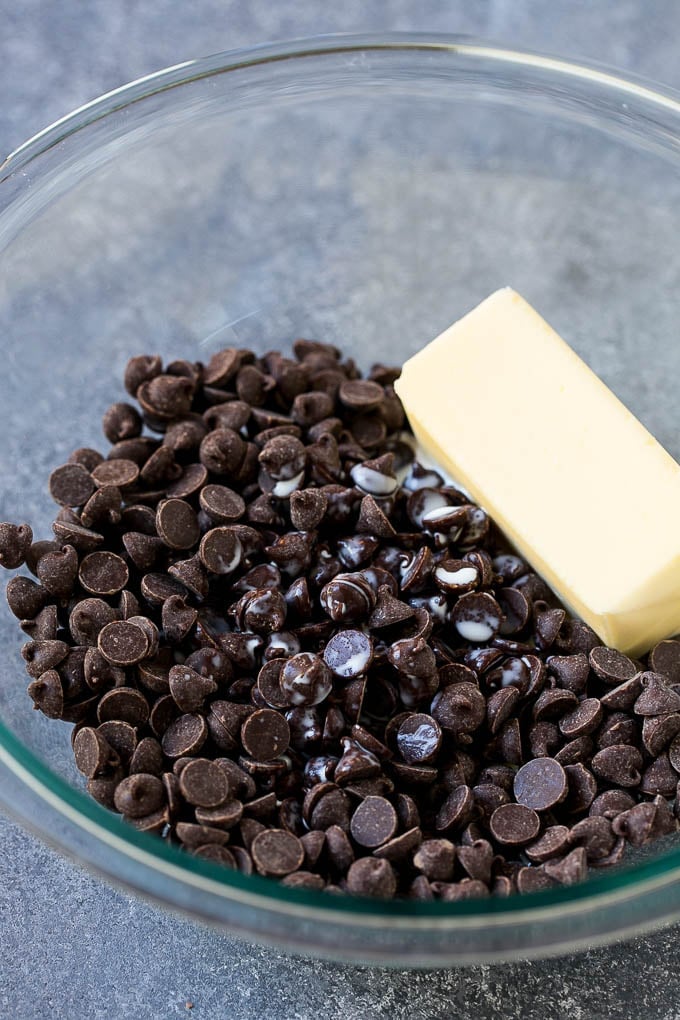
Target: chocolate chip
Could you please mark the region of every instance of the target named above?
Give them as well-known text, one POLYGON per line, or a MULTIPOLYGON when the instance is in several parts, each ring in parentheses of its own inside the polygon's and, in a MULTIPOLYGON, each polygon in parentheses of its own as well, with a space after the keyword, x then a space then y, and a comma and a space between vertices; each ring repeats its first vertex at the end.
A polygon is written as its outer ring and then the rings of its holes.
POLYGON ((206 698, 216 693, 218 689, 217 683, 211 678, 202 675, 186 664, 172 666, 168 675, 169 689, 180 711, 184 713, 190 713, 199 711, 203 708, 206 698))
POLYGON ((595 698, 586 698, 579 703, 577 707, 560 719, 559 728, 564 736, 572 739, 590 734, 596 730, 602 719, 602 707, 599 700, 595 698))
POLYGON ((543 866, 546 875, 561 885, 572 885, 585 880, 587 867, 586 852, 583 847, 578 847, 562 858, 547 861, 543 866))
POLYGON ((524 852, 531 863, 540 864, 550 859, 562 856, 569 850, 571 838, 571 831, 566 825, 554 825, 548 827, 537 840, 526 846, 524 852))
POLYGON ((448 881, 452 877, 456 853, 455 845, 446 839, 430 839, 422 842, 413 857, 413 865, 430 880, 441 881, 448 881))
POLYGON ((162 373, 162 363, 160 357, 156 355, 151 356, 141 355, 130 359, 127 364, 124 375, 124 382, 126 390, 130 395, 134 396, 142 383, 147 381, 162 373))
POLYGON ((567 780, 564 770, 560 764, 550 757, 541 757, 528 762, 519 769, 515 777, 513 788, 516 800, 519 804, 538 812, 547 811, 564 800, 568 791, 567 780))
POLYGON ((102 551, 90 553, 81 562, 78 575, 82 587, 92 594, 96 595, 109 596, 118 592, 127 585, 129 577, 128 568, 122 558, 110 552, 102 551))
POLYGON ((470 788, 466 785, 460 785, 455 788, 446 798, 437 812, 435 820, 435 828, 442 833, 462 828, 471 820, 474 809, 474 797, 470 788))
POLYGON ((452 621, 457 631, 463 639, 477 644, 489 641, 498 633, 503 619, 503 615, 499 605, 493 597, 485 592, 473 592, 462 595, 457 601, 452 613, 452 621))
POLYGON ((322 588, 320 595, 321 606, 334 622, 352 623, 360 621, 370 615, 375 606, 376 597, 370 585, 362 575, 357 573, 340 574, 322 588))
POLYGON ((347 889, 351 894, 384 899, 388 899, 394 896, 397 886, 396 878, 393 867, 388 860, 372 857, 363 857, 353 863, 347 874, 347 889))
POLYGON ((164 765, 164 755, 160 744, 154 737, 143 737, 132 752, 129 763, 130 774, 145 773, 161 776, 164 765))
POLYGON ((150 774, 139 773, 122 780, 115 788, 114 799, 116 810, 130 818, 138 818, 147 816, 161 808, 165 799, 163 784, 158 777, 150 774))
POLYGON ((208 433, 201 442, 199 452, 200 460, 209 471, 215 474, 236 478, 239 470, 243 464, 246 453, 246 443, 238 433, 230 428, 218 428, 208 433))
POLYGON ((644 672, 639 676, 642 690, 633 707, 635 714, 643 716, 654 716, 680 711, 680 695, 670 687, 664 675, 651 672, 644 672))
POLYGON ((469 845, 459 847, 457 854, 458 860, 470 878, 482 882, 486 885, 490 882, 494 855, 492 845, 485 839, 477 839, 469 845))
POLYGON ((136 396, 143 410, 155 418, 167 420, 186 414, 190 411, 195 385, 192 379, 182 376, 164 375, 160 374, 141 383, 136 392, 136 396))
MULTIPOLYGON (((640 738, 639 725, 636 720, 620 712, 614 712, 608 716, 601 726, 597 734, 597 745, 599 749, 617 744, 629 744, 634 745, 638 743, 640 738)), ((648 717, 652 720, 661 717, 648 717)))
POLYGON ((278 589, 263 588, 246 593, 239 601, 235 610, 235 617, 240 628, 245 631, 253 631, 269 635, 280 632, 285 622, 287 607, 284 597, 278 589))
POLYGON ((111 444, 121 440, 138 437, 141 433, 142 427, 142 418, 132 405, 123 402, 111 405, 104 414, 102 424, 104 434, 111 444))
POLYGON ((553 655, 548 658, 547 663, 549 670, 557 679, 560 687, 577 695, 582 694, 585 690, 590 670, 588 659, 582 652, 571 655, 553 655))
MULTIPOLYGON (((137 728, 128 722, 124 722, 120 719, 109 719, 97 726, 97 731, 105 740, 109 747, 113 749, 123 765, 128 765, 134 754, 137 747, 137 728)), ((143 705, 140 712, 144 713, 143 705)), ((139 770, 146 772, 147 768, 139 770)))
POLYGON ((638 673, 632 678, 607 691, 600 699, 603 706, 608 709, 616 710, 631 709, 642 689, 641 674, 638 673))
POLYGON ((91 448, 83 447, 73 451, 68 460, 68 463, 80 464, 90 472, 104 459, 101 453, 91 448))
POLYGON ((179 776, 179 787, 182 794, 188 803, 201 808, 215 808, 226 800, 229 794, 229 788, 227 777, 217 764, 207 759, 199 758, 188 762, 179 776))
POLYGON ((97 714, 100 723, 112 720, 126 722, 133 726, 143 725, 149 718, 149 704, 142 693, 133 688, 121 686, 113 689, 102 696, 99 702, 97 714))
POLYGON ((409 764, 429 763, 437 758, 442 742, 442 731, 436 719, 423 713, 414 713, 406 718, 400 727, 397 736, 397 745, 400 753, 405 762, 409 764))
POLYGON ((534 841, 540 829, 540 819, 535 810, 521 804, 505 804, 496 809, 491 817, 489 822, 491 833, 497 841, 506 845, 518 846, 534 841))
POLYGON ((626 787, 633 787, 639 785, 641 777, 640 772, 643 762, 640 752, 635 748, 626 744, 620 744, 607 747, 599 751, 592 759, 592 770, 600 778, 617 786, 626 787))
POLYGON ((99 650, 106 660, 113 665, 125 667, 141 661, 149 653, 149 641, 146 633, 139 627, 132 623, 124 621, 115 621, 105 625, 98 634, 97 645, 99 650))
POLYGON ((50 552, 41 557, 37 565, 37 571, 38 579, 49 594, 60 599, 68 598, 73 589, 78 571, 78 555, 72 545, 67 545, 62 549, 56 552, 50 552))
POLYGON ((171 758, 176 758, 197 753, 206 741, 208 734, 208 728, 205 718, 197 714, 183 714, 170 723, 162 734, 161 742, 164 753, 171 758))
POLYGON ((346 833, 338 826, 330 826, 326 831, 325 836, 327 857, 334 872, 344 875, 354 861, 355 857, 351 843, 346 833))
POLYGON ((471 683, 462 682, 452 685, 437 693, 434 698, 431 705, 431 714, 441 727, 458 737, 475 732, 483 724, 486 713, 486 703, 484 697, 478 687, 471 683))
POLYGON ((84 506, 96 488, 93 477, 87 469, 77 462, 56 468, 51 474, 49 480, 49 491, 55 502, 63 506, 72 507, 84 506))
POLYGON ((46 640, 30 641, 22 647, 21 653, 26 663, 26 670, 30 676, 37 679, 46 671, 59 666, 69 653, 69 646, 63 641, 52 639, 46 640))
POLYGON ((290 510, 291 522, 296 529, 306 531, 316 528, 322 520, 326 512, 328 501, 326 494, 322 490, 310 488, 293 492, 290 498, 290 510))
POLYGON ((243 803, 237 799, 225 799, 216 806, 208 808, 197 806, 195 810, 196 819, 200 824, 227 830, 232 829, 241 822, 243 815, 243 803))
POLYGON ((195 511, 185 500, 171 498, 160 503, 156 515, 156 526, 159 537, 170 549, 181 550, 190 549, 197 543, 200 537, 200 530, 195 511))
POLYGON ((567 810, 571 813, 579 813, 588 809, 592 803, 597 792, 597 782, 594 776, 581 762, 570 765, 565 765, 564 769, 567 776, 569 787, 568 797, 565 803, 567 810))
POLYGON ((231 348, 216 352, 212 355, 208 364, 203 370, 202 382, 205 386, 222 387, 235 376, 241 364, 241 356, 235 348, 231 348))
POLYGON ((80 645, 96 645, 99 635, 105 626, 119 619, 119 613, 101 599, 89 598, 81 601, 74 607, 69 618, 69 627, 73 640, 80 645))
POLYGON ((39 677, 31 682, 28 687, 28 694, 34 704, 34 708, 38 709, 49 718, 62 719, 64 710, 64 692, 61 678, 56 670, 48 670, 39 677))
POLYGON ((331 788, 327 791, 321 791, 322 795, 317 801, 311 811, 309 818, 310 828, 326 830, 330 825, 338 825, 345 831, 349 831, 350 825, 350 813, 349 798, 343 790, 331 788))
POLYGON ((632 796, 626 790, 613 789, 609 789, 598 795, 592 802, 589 813, 591 815, 601 815, 607 818, 612 819, 622 812, 634 806, 635 802, 632 796))
POLYGON ((20 626, 23 632, 32 639, 37 641, 48 640, 54 640, 57 634, 58 626, 57 607, 53 604, 45 606, 33 619, 28 619, 20 621, 20 626))
POLYGON ((240 494, 231 489, 221 485, 209 484, 202 488, 199 497, 200 507, 215 524, 228 524, 233 523, 241 519, 245 512, 245 503, 240 494))
POLYGON ((43 608, 48 600, 49 594, 45 588, 28 578, 22 577, 14 577, 8 583, 6 590, 7 602, 12 613, 20 619, 34 619, 43 608))
POLYGON ((137 481, 140 471, 139 466, 132 460, 120 457, 103 462, 93 469, 91 476, 93 482, 99 487, 115 487, 119 489, 125 489, 130 487, 137 481))
POLYGON ((268 761, 281 755, 288 747, 290 740, 290 730, 287 721, 277 711, 265 708, 254 712, 244 722, 241 728, 241 739, 244 749, 255 759, 259 761, 268 761))
POLYGON ((186 604, 186 600, 181 596, 172 596, 162 604, 162 624, 166 639, 172 644, 180 644, 192 631, 199 615, 196 610, 186 604))
POLYGON ((612 821, 612 829, 615 835, 622 836, 634 847, 642 846, 651 839, 657 810, 656 806, 652 803, 641 803, 618 814, 612 821))
POLYGON ((299 839, 285 830, 279 829, 269 829, 259 833, 252 842, 250 849, 253 861, 258 872, 263 875, 278 876, 288 875, 301 867, 304 861, 304 848, 299 839))
POLYGON ((549 688, 541 693, 535 702, 532 712, 532 717, 536 721, 559 718, 571 712, 578 705, 578 700, 575 694, 570 690, 558 688, 549 688))
POLYGON ((8 569, 14 569, 22 565, 29 553, 33 540, 32 530, 28 524, 17 525, 9 523, 0 523, 0 565, 8 569))
POLYGON ((168 571, 171 576, 163 575, 146 575, 142 580, 142 592, 148 601, 154 602, 163 601, 174 594, 186 594, 187 590, 202 600, 209 594, 209 580, 208 575, 200 561, 199 556, 195 555, 185 560, 178 561, 168 567, 168 571))
POLYGON ((395 810, 388 800, 379 796, 368 796, 361 802, 352 815, 350 829, 353 839, 362 846, 373 849, 382 845, 394 836, 397 826, 397 816, 395 810))
POLYGON ((323 656, 326 663, 336 676, 347 679, 355 677, 365 673, 369 667, 373 656, 372 643, 370 636, 361 631, 349 629, 339 632, 330 639, 324 650, 323 656))
POLYGON ((287 696, 291 705, 313 705, 320 704, 329 694, 332 689, 333 684, 331 671, 322 658, 311 652, 303 652, 294 656, 284 664, 280 677, 280 686, 282 694, 287 696))
POLYGON ((637 668, 634 662, 626 656, 614 649, 601 646, 592 649, 589 654, 589 663, 594 672, 607 684, 617 685, 629 680, 637 673, 637 668))
POLYGON ((645 749, 651 756, 656 756, 669 745, 680 731, 680 713, 674 713, 667 715, 644 718, 642 728, 642 742, 645 749))
POLYGON ((94 729, 90 727, 84 727, 77 732, 73 746, 76 765, 83 775, 90 779, 105 772, 113 766, 118 765, 118 757, 104 737, 94 729))
POLYGON ((396 532, 382 506, 373 496, 367 494, 362 499, 356 525, 356 529, 359 534, 367 534, 383 538, 392 538, 396 532))
POLYGON ((677 774, 670 763, 667 752, 662 752, 656 759, 646 766, 642 774, 642 779, 640 785, 640 790, 645 793, 655 795, 661 795, 665 797, 673 797, 677 783, 677 774))
POLYGON ((680 683, 680 641, 674 640, 665 640, 658 643, 651 651, 649 655, 649 663, 651 670, 665 676, 670 684, 680 683))

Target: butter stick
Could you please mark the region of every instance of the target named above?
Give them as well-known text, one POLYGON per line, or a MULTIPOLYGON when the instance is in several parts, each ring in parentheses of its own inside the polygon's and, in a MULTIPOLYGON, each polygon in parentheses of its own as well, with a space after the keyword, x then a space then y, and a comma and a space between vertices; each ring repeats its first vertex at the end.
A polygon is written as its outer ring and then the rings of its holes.
POLYGON ((493 518, 520 553, 558 594, 563 603, 592 627, 604 643, 634 656, 647 651, 656 641, 680 632, 680 467, 621 402, 522 297, 508 288, 496 292, 407 361, 396 387, 416 436, 430 460, 441 465, 493 518))

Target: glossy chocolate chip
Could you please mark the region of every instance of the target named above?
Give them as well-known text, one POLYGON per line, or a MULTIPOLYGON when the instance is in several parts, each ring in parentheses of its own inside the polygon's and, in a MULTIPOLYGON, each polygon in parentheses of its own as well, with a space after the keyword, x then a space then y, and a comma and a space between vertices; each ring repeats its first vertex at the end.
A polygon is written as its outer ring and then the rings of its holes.
POLYGON ((282 669, 280 677, 280 684, 281 692, 288 697, 289 703, 294 706, 303 705, 317 705, 324 701, 332 689, 333 683, 331 670, 321 657, 311 652, 302 652, 286 661, 282 669))
POLYGON ((442 742, 442 731, 436 719, 423 713, 415 713, 408 716, 402 723, 398 731, 396 741, 399 752, 404 761, 409 764, 429 763, 437 758, 442 742))

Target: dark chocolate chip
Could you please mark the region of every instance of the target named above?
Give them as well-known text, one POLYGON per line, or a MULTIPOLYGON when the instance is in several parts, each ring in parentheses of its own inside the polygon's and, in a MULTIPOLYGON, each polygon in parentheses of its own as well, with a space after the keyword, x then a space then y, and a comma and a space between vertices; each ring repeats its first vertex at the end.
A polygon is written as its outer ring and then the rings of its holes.
POLYGON ((281 755, 288 747, 290 740, 290 730, 287 720, 273 709, 266 708, 255 711, 243 723, 241 729, 241 741, 246 752, 258 761, 269 761, 281 755))
POLYGON ((534 758, 522 766, 518 771, 514 780, 513 789, 517 803, 538 812, 549 810, 566 798, 568 790, 567 780, 564 770, 560 764, 550 757, 534 758))
POLYGON ((156 526, 159 537, 170 548, 176 550, 191 549, 200 539, 200 530, 195 511, 184 499, 171 498, 159 503, 156 515, 156 526))
POLYGON ((641 777, 640 771, 643 764, 642 756, 636 748, 626 744, 610 745, 597 752, 592 761, 593 772, 600 778, 617 786, 624 787, 635 787, 640 783, 641 777))
POLYGON ((634 662, 622 653, 612 648, 598 646, 589 651, 589 663, 594 672, 607 684, 618 685, 633 678, 637 672, 637 668, 634 662))
POLYGON ((496 809, 490 819, 489 825, 492 835, 498 842, 512 846, 520 846, 535 840, 540 830, 540 819, 536 811, 521 804, 505 804, 496 809))
POLYGON ((250 850, 255 867, 260 874, 274 876, 285 876, 299 869, 304 861, 304 847, 298 838, 291 833, 281 829, 268 829, 259 833, 252 842, 250 850))
POLYGON ((171 758, 176 758, 197 753, 206 741, 208 734, 208 728, 205 718, 197 714, 183 714, 170 723, 163 733, 161 742, 164 753, 171 758))
POLYGON ((138 818, 147 816, 161 808, 165 799, 163 784, 157 776, 149 774, 139 773, 122 780, 116 787, 114 795, 114 803, 117 811, 131 818, 138 818))
POLYGON ((374 857, 363 857, 353 863, 347 874, 347 889, 351 894, 384 899, 392 898, 396 892, 397 884, 394 869, 388 860, 374 857))

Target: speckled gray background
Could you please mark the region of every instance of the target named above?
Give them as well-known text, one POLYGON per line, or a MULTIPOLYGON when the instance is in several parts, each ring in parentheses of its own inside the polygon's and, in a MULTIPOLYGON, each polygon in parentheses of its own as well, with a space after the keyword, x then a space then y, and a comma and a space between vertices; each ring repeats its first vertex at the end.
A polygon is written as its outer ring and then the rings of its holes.
MULTIPOLYGON (((680 1017, 680 976, 677 965, 678 928, 621 945, 557 960, 444 972, 410 974, 303 961, 244 945, 170 915, 108 887, 50 851, 0 817, 0 1017, 21 1020, 37 1018, 165 1018, 189 1016, 206 1020, 306 1020, 334 1016, 360 1020, 441 1020, 445 1018, 549 1020, 627 1020, 634 1017, 669 1020, 680 1017)), ((83 102, 134 77, 193 56, 275 39, 339 31, 420 30, 470 33, 538 49, 601 60, 680 87, 680 6, 676 0, 474 0, 384 0, 346 0, 332 5, 300 0, 243 0, 239 2, 148 0, 141 4, 126 0, 20 0, 19 4, 0 0, 0 155, 49 122, 83 102)))

